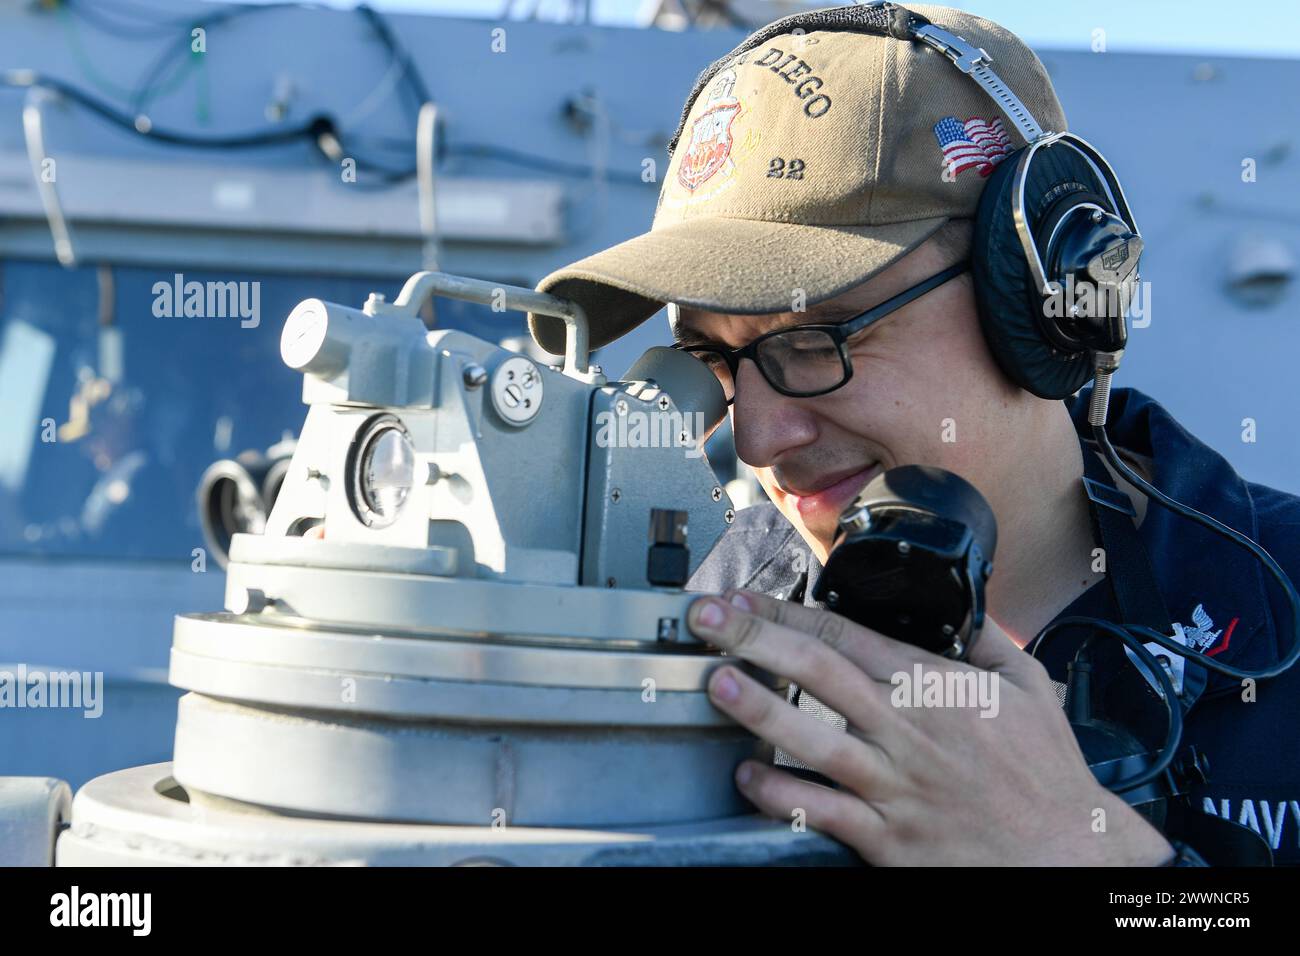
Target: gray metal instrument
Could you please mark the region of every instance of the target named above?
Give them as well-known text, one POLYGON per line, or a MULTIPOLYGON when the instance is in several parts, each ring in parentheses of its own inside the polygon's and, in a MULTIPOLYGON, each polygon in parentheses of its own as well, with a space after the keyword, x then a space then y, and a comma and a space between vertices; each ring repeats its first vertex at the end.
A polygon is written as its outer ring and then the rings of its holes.
POLYGON ((495 862, 790 862, 846 858, 842 846, 785 822, 759 820, 733 786, 735 765, 759 751, 757 739, 709 704, 705 682, 722 655, 687 632, 685 582, 735 515, 701 450, 704 438, 726 411, 715 376, 694 359, 673 349, 652 349, 618 382, 588 364, 586 317, 570 302, 526 290, 438 273, 419 273, 391 305, 374 294, 361 310, 312 299, 299 303, 286 322, 280 345, 286 365, 304 374, 304 401, 311 407, 262 533, 232 536, 224 611, 176 618, 169 681, 189 692, 180 701, 173 763, 102 776, 82 789, 59 847, 59 862, 211 861, 231 855, 238 861, 466 862, 489 846, 495 862), (569 336, 563 364, 549 367, 458 330, 427 331, 416 313, 435 294, 565 318, 569 336))

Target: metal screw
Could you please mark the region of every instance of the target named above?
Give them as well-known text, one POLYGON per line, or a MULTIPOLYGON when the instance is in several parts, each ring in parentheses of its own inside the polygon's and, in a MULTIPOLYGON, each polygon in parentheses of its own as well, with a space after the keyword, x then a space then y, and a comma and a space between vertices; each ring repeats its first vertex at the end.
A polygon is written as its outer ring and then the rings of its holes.
POLYGON ((1100 210, 1094 210, 1091 215, 1091 218, 1094 223, 1098 223, 1102 222, 1104 218, 1104 213, 1100 210))
POLYGON ((716 486, 712 489, 711 494, 712 500, 716 502, 721 500, 723 492, 721 487, 716 486))
POLYGON ((657 405, 660 410, 668 410, 670 402, 667 395, 662 395, 658 398, 657 405))
POLYGON ((611 491, 610 496, 611 500, 615 503, 619 502, 622 496, 621 489, 616 488, 611 491))
POLYGON ((911 550, 911 544, 906 541, 900 541, 897 545, 897 549, 900 555, 905 556, 909 555, 911 550))
POLYGON ((724 517, 725 521, 729 524, 734 521, 735 514, 734 510, 729 508, 724 513, 724 517))
POLYGON ((621 416, 627 414, 628 410, 628 403, 624 400, 621 399, 616 402, 615 407, 616 413, 621 416))
POLYGON ((477 364, 469 364, 464 367, 463 374, 463 381, 467 388, 475 389, 485 384, 488 378, 488 373, 483 367, 477 364))

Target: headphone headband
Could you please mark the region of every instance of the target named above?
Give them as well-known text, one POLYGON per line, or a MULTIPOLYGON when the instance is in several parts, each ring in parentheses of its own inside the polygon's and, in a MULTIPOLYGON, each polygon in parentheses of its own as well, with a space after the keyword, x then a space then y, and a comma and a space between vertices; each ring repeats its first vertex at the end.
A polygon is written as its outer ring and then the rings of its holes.
POLYGON ((1018 128, 1026 142, 1031 143, 1050 133, 1045 133, 1027 108, 1012 91, 989 66, 993 59, 985 50, 973 46, 963 39, 929 22, 913 30, 913 38, 945 55, 958 69, 972 77, 990 97, 1007 118, 1018 128))

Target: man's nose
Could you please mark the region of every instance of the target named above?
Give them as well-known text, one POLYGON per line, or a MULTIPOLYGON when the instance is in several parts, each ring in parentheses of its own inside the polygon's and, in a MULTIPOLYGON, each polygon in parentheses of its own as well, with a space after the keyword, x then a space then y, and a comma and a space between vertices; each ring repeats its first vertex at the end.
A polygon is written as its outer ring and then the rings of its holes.
POLYGON ((815 399, 791 398, 774 390, 751 360, 742 358, 738 369, 732 413, 733 436, 738 457, 752 467, 760 468, 772 466, 783 452, 812 443, 819 437, 816 418, 810 406, 815 399))

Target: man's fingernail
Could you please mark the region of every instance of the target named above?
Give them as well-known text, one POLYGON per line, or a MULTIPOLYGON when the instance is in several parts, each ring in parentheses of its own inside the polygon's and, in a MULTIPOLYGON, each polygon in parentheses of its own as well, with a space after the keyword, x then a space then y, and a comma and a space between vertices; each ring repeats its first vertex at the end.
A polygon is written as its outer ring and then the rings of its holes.
POLYGON ((740 765, 736 772, 736 780, 739 786, 746 786, 752 778, 753 774, 753 767, 747 762, 740 765))
POLYGON ((712 599, 704 602, 697 614, 696 620, 699 625, 706 627, 719 627, 725 619, 725 611, 722 605, 712 599))
POLYGON ((740 686, 728 670, 723 670, 717 678, 712 682, 712 692, 715 697, 726 702, 734 702, 740 695, 740 686))
POLYGON ((753 609, 751 603, 747 597, 740 593, 736 593, 731 597, 730 602, 733 606, 745 612, 749 612, 753 609))

